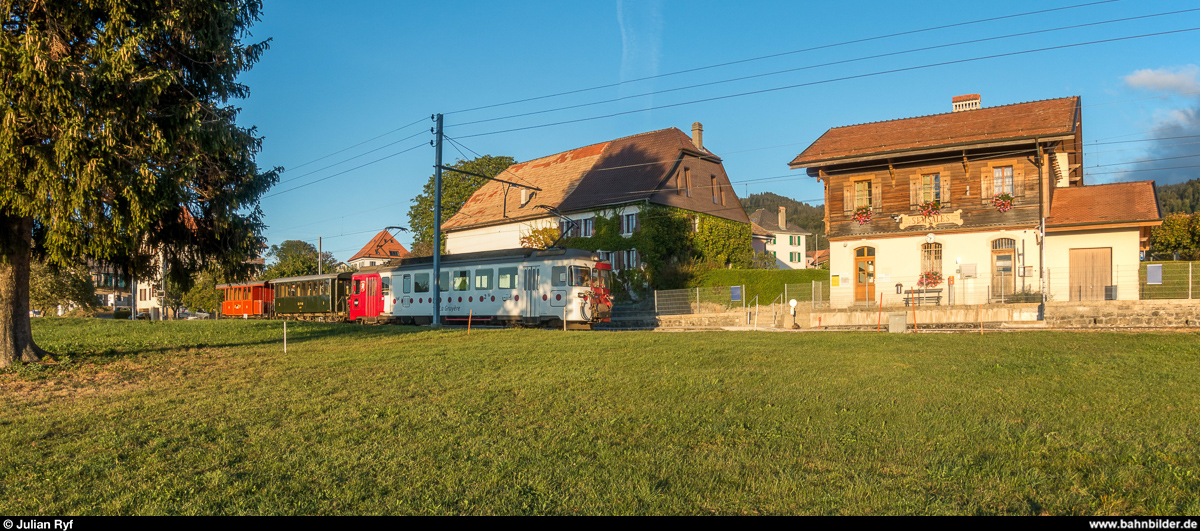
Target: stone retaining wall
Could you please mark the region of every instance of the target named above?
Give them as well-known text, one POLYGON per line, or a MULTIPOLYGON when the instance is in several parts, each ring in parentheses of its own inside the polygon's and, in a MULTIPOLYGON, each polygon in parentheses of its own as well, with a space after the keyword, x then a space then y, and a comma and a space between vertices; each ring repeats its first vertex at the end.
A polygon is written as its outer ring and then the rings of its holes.
POLYGON ((1048 302, 1046 310, 1046 322, 1049 327, 1085 328, 1096 327, 1193 327, 1200 326, 1200 300, 1145 300, 1143 301, 1094 301, 1072 302, 1048 302))

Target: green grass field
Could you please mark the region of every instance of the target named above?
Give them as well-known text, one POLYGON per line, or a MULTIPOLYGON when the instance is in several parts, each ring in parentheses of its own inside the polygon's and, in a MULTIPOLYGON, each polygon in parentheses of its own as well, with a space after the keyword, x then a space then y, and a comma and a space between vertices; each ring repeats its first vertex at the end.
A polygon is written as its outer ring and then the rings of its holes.
POLYGON ((232 320, 158 323, 37 318, 33 332, 41 345, 60 354, 57 364, 35 365, 0 373, 0 390, 7 402, 0 420, 0 514, 1125 514, 1200 514, 1200 378, 1197 334, 1019 333, 978 335, 833 333, 472 331, 289 323, 289 353, 282 353, 282 323, 232 320))

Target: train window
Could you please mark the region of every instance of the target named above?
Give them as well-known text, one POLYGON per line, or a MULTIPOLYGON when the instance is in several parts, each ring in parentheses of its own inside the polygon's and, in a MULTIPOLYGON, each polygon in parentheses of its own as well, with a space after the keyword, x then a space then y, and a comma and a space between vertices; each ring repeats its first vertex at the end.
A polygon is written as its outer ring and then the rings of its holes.
POLYGON ((438 286, 439 292, 443 292, 448 291, 449 285, 449 271, 441 271, 438 280, 438 286))
POLYGON ((551 276, 552 286, 557 287, 567 285, 567 266, 552 266, 551 276))
POLYGON ((570 286, 587 286, 589 283, 589 276, 590 278, 589 268, 578 266, 570 266, 570 286))
POLYGON ((500 268, 498 271, 499 274, 497 284, 498 289, 516 289, 517 285, 517 268, 514 267, 510 268, 500 268))
POLYGON ((430 273, 419 273, 414 275, 415 291, 418 293, 430 292, 430 273))
POLYGON ((454 291, 466 291, 470 289, 470 271, 453 271, 453 282, 452 286, 454 291))
POLYGON ((329 295, 329 281, 321 281, 320 284, 320 295, 326 296, 329 295))
POLYGON ((475 290, 492 290, 492 281, 493 269, 480 269, 475 271, 475 290))
POLYGON ((381 279, 382 291, 382 295, 387 297, 390 293, 390 285, 391 281, 390 277, 384 277, 381 279))
POLYGON ((408 294, 411 290, 411 275, 403 275, 402 285, 403 293, 408 294))
POLYGON ((608 289, 611 284, 611 270, 599 269, 594 270, 597 274, 598 278, 594 284, 594 287, 602 289, 608 289))

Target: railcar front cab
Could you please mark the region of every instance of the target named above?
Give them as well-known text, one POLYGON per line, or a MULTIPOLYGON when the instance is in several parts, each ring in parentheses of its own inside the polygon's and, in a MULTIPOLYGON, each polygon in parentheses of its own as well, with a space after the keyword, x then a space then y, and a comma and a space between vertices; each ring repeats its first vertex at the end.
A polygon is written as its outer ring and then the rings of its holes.
POLYGON ((578 301, 577 309, 571 308, 572 317, 586 328, 590 328, 590 324, 596 322, 609 322, 611 318, 612 303, 611 294, 611 264, 604 262, 593 262, 591 268, 586 262, 569 265, 554 265, 550 266, 551 278, 551 289, 550 300, 552 306, 571 306, 568 301, 573 300, 578 301))

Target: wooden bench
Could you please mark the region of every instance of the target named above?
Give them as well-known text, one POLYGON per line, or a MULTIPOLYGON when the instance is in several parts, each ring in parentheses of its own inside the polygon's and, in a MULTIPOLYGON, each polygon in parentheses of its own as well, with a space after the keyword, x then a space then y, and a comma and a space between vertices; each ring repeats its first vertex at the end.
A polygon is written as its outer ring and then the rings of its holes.
POLYGON ((911 306, 915 302, 916 305, 926 305, 931 304, 936 305, 940 305, 942 297, 942 288, 929 289, 906 292, 904 296, 904 302, 905 306, 911 306))

